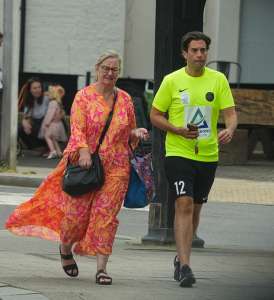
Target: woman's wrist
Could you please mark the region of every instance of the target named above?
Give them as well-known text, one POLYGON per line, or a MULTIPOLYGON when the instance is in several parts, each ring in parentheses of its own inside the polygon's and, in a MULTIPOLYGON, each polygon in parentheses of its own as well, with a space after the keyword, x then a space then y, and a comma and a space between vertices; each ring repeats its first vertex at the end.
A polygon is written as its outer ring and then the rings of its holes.
POLYGON ((85 155, 90 154, 90 153, 88 148, 80 148, 79 151, 80 156, 83 155, 85 155))
POLYGON ((130 138, 136 138, 137 134, 137 129, 136 128, 131 130, 130 138))

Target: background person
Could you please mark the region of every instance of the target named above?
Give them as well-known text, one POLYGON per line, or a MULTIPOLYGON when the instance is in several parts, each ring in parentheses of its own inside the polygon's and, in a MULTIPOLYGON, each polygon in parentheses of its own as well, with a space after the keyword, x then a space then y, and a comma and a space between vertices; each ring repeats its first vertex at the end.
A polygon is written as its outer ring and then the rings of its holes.
POLYGON ((74 277, 78 276, 78 267, 73 257, 72 252, 82 255, 91 255, 96 256, 97 262, 96 283, 103 285, 112 284, 112 279, 107 273, 107 265, 108 259, 111 254, 114 240, 118 225, 117 215, 123 203, 128 186, 130 167, 129 157, 130 155, 129 142, 136 144, 139 139, 145 139, 149 136, 145 128, 136 128, 136 124, 133 104, 130 96, 124 91, 115 87, 121 67, 121 60, 118 54, 112 51, 108 51, 100 56, 95 66, 96 74, 96 82, 79 91, 74 100, 71 111, 71 135, 62 159, 54 171, 49 175, 38 189, 32 199, 18 206, 8 219, 5 227, 15 234, 40 237, 51 240, 59 241, 62 266, 67 275, 74 277), (99 151, 105 174, 105 181, 102 189, 77 197, 71 197, 62 191, 61 182, 68 160, 77 163, 84 168, 89 168, 92 164, 91 155, 95 150, 109 114, 114 104, 116 98, 112 120, 99 151))
POLYGON ((63 120, 65 113, 63 109, 62 103, 62 99, 65 94, 64 88, 59 85, 50 85, 48 91, 48 96, 50 101, 48 107, 47 112, 43 120, 39 134, 39 138, 43 139, 44 138, 48 146, 50 152, 47 157, 47 159, 52 159, 62 157, 62 151, 58 142, 67 142, 68 138, 65 129, 64 125, 63 120))
POLYGON ((218 157, 218 143, 226 143, 230 142, 237 125, 237 119, 232 94, 226 78, 222 73, 205 67, 209 46, 211 41, 209 37, 200 32, 190 32, 183 37, 181 50, 187 66, 165 76, 154 99, 150 116, 153 125, 167 132, 165 145, 166 151, 165 169, 170 188, 175 199, 175 216, 174 225, 176 245, 178 256, 175 257, 175 263, 174 278, 180 282, 180 286, 191 286, 196 281, 190 266, 190 259, 192 238, 198 227, 202 205, 207 202, 208 195, 214 180, 218 157), (219 111, 223 112, 226 128, 217 133, 217 126, 219 111))
POLYGON ((19 126, 18 134, 21 139, 26 146, 30 149, 43 145, 43 142, 38 137, 41 127, 44 118, 48 109, 49 99, 44 93, 42 81, 38 78, 30 78, 22 88, 19 94, 19 110, 23 112, 23 115, 21 123, 19 126))

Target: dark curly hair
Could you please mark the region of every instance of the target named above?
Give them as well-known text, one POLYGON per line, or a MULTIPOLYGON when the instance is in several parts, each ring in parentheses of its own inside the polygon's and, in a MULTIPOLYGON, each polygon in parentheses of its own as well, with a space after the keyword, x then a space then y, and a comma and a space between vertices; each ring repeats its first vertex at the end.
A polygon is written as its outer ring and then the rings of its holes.
POLYGON ((181 50, 186 51, 187 51, 190 43, 193 40, 197 41, 198 40, 202 40, 206 43, 206 47, 208 51, 211 41, 210 37, 209 37, 202 32, 198 31, 187 32, 182 38, 181 43, 181 50))

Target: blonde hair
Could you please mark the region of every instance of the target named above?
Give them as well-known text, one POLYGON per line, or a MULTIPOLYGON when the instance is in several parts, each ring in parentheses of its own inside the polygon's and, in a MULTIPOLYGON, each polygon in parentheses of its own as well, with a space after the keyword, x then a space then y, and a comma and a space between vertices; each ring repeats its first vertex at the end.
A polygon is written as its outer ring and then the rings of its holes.
POLYGON ((48 96, 50 100, 55 100, 60 103, 62 102, 62 98, 64 97, 65 93, 65 92, 64 88, 60 85, 50 85, 48 89, 48 96))
POLYGON ((111 58, 117 59, 119 64, 119 72, 121 69, 122 60, 121 57, 116 51, 112 50, 107 50, 99 56, 96 62, 95 67, 95 80, 96 82, 98 78, 97 73, 99 67, 106 59, 111 58))

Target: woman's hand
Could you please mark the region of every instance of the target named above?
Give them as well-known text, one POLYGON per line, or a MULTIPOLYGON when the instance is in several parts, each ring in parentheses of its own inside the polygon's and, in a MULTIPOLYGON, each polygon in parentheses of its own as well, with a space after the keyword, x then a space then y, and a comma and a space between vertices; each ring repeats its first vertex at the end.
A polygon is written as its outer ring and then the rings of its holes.
POLYGON ((24 131, 27 135, 30 135, 32 130, 32 127, 31 122, 29 118, 23 118, 22 122, 22 126, 24 131))
POLYGON ((81 148, 79 151, 79 156, 80 154, 78 162, 79 166, 83 168, 87 168, 87 169, 91 167, 92 162, 90 153, 88 148, 81 148))
POLYGON ((138 139, 147 140, 149 138, 149 134, 146 128, 136 128, 131 131, 131 139, 138 139))

